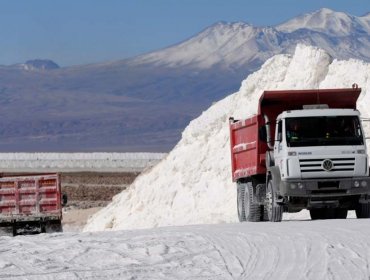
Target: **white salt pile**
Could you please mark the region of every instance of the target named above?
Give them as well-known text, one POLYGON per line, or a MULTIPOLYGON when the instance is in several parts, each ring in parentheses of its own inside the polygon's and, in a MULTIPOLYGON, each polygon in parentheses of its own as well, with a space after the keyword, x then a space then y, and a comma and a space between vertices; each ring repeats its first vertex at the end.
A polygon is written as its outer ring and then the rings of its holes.
MULTIPOLYGON (((91 218, 84 230, 88 231, 148 228, 161 226, 209 223, 234 222, 237 220, 236 207, 236 189, 231 180, 228 117, 232 116, 239 118, 245 118, 256 113, 259 96, 265 90, 288 89, 343 88, 351 87, 354 82, 362 87, 362 94, 359 99, 358 105, 363 117, 370 117, 370 64, 357 60, 341 61, 333 60, 325 51, 312 47, 298 45, 293 56, 285 55, 278 55, 270 59, 256 72, 243 81, 239 92, 229 96, 215 104, 196 119, 192 121, 184 131, 181 140, 168 156, 152 169, 138 177, 129 189, 116 196, 112 203, 91 218)), ((307 212, 303 211, 295 216, 302 218, 307 217, 307 212)), ((366 125, 365 131, 370 136, 370 127, 366 125)), ((291 218, 291 215, 284 215, 285 219, 291 218)))

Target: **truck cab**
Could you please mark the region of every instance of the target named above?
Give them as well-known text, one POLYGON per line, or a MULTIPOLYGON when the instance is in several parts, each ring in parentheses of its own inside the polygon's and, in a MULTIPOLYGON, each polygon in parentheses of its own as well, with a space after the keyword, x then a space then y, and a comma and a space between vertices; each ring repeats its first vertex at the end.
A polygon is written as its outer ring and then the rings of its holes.
POLYGON ((278 116, 274 148, 274 155, 281 172, 282 178, 286 180, 318 178, 334 178, 364 176, 368 176, 367 160, 368 161, 363 130, 361 124, 358 111, 349 109, 314 109, 316 110, 298 111, 290 111, 284 112, 278 116))
POLYGON ((359 111, 351 109, 328 109, 324 107, 324 109, 316 109, 285 111, 277 117, 275 137, 273 152, 274 158, 274 163, 270 164, 270 170, 275 178, 277 196, 281 197, 282 203, 286 205, 287 211, 295 212, 305 208, 309 209, 313 218, 322 218, 329 217, 329 211, 334 218, 345 218, 348 209, 355 209, 359 198, 363 201, 367 200, 367 195, 360 195, 368 190, 369 178, 368 159, 363 130, 361 125, 359 111))

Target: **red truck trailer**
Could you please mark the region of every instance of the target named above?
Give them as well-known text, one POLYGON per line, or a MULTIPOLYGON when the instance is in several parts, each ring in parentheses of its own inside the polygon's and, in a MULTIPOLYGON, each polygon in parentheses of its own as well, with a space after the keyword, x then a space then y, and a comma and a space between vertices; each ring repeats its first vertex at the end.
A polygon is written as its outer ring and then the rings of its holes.
POLYGON ((358 218, 370 218, 370 183, 366 143, 360 120, 360 115, 356 108, 356 102, 362 90, 355 85, 351 88, 341 89, 295 90, 265 91, 259 99, 258 114, 243 120, 230 119, 230 135, 232 178, 237 184, 237 208, 239 221, 254 221, 269 220, 275 222, 281 221, 283 212, 297 212, 303 209, 309 209, 312 219, 346 218, 348 210, 355 210, 358 218))
POLYGON ((45 174, 41 175, 13 176, 0 177, 0 230, 13 235, 29 233, 56 232, 62 231, 62 205, 65 201, 62 199, 60 178, 58 174, 45 174))

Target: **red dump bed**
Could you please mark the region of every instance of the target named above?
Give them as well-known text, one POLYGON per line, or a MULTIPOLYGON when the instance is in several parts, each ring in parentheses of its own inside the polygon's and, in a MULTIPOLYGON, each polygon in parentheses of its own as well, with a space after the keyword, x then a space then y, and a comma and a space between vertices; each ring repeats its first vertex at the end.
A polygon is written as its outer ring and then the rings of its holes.
POLYGON ((261 115, 257 115, 248 119, 235 122, 236 123, 230 123, 230 136, 232 160, 233 181, 238 180, 236 179, 264 173, 266 171, 265 166, 265 153, 267 149, 267 143, 258 141, 258 128, 264 124, 264 122, 261 115))
POLYGON ((264 91, 259 100, 258 114, 245 120, 233 121, 230 122, 230 134, 232 173, 233 182, 234 180, 259 174, 266 174, 265 162, 266 152, 268 148, 267 143, 259 140, 258 133, 259 128, 265 124, 264 115, 268 117, 270 124, 270 131, 271 139, 273 139, 275 134, 275 126, 277 116, 284 111, 303 109, 303 105, 323 104, 327 104, 329 108, 341 108, 356 109, 356 102, 362 90, 355 85, 353 88, 339 89, 301 90, 292 90, 264 91))
POLYGON ((9 177, 0 178, 0 222, 25 221, 33 221, 46 220, 61 219, 62 212, 61 205, 61 191, 60 180, 58 174, 52 174, 48 175, 36 175, 9 177))

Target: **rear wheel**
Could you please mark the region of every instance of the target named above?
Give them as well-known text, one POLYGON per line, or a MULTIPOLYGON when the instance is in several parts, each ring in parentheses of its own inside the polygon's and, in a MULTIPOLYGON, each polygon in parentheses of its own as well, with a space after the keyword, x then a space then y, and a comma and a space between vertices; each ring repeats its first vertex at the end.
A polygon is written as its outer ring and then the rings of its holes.
POLYGON ((240 222, 242 222, 246 221, 244 204, 245 186, 245 184, 237 183, 237 204, 238 218, 240 222))
POLYGON ((357 218, 370 218, 370 203, 358 203, 358 204, 355 210, 357 218))
POLYGON ((255 222, 256 222, 260 221, 261 215, 261 208, 259 204, 255 202, 254 203, 253 194, 253 186, 251 182, 245 183, 244 207, 245 213, 245 217, 246 221, 255 222))
POLYGON ((266 208, 269 221, 274 222, 281 222, 283 214, 283 205, 281 205, 277 204, 276 199, 276 192, 275 194, 273 187, 271 179, 270 181, 269 179, 266 194, 266 208))

